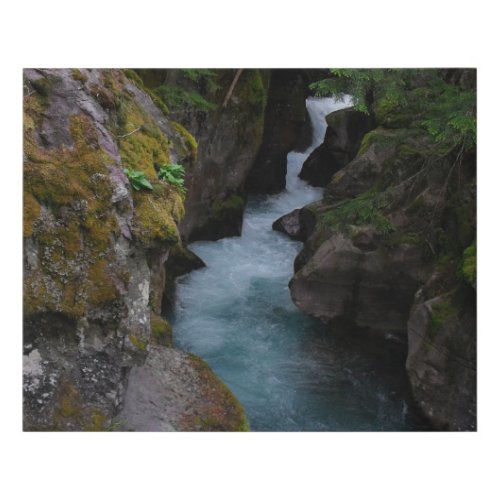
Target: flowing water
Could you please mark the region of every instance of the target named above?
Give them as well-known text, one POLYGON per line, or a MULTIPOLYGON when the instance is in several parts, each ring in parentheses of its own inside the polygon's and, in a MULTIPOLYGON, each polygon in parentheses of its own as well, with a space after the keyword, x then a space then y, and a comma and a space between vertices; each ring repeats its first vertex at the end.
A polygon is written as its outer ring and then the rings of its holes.
POLYGON ((322 189, 310 187, 297 177, 303 163, 312 150, 322 142, 326 128, 325 116, 330 112, 348 106, 348 102, 336 102, 332 99, 309 98, 306 102, 313 128, 313 143, 305 153, 289 152, 286 190, 279 194, 251 198, 247 204, 241 237, 226 238, 215 242, 196 242, 189 247, 204 260, 207 267, 178 278, 176 305, 171 319, 175 332, 175 347, 192 352, 202 357, 229 387, 244 406, 252 431, 313 431, 414 430, 423 426, 411 408, 404 368, 404 346, 394 342, 369 340, 360 334, 333 332, 315 319, 305 315, 291 301, 287 283, 293 275, 293 262, 302 245, 271 229, 272 222, 284 214, 321 198, 322 189))

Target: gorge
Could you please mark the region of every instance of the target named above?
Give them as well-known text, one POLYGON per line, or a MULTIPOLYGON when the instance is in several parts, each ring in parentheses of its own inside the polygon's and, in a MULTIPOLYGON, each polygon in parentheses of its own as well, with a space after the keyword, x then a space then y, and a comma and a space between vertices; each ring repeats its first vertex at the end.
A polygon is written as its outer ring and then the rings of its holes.
POLYGON ((460 103, 476 90, 474 70, 420 71, 405 79, 404 100, 396 101, 375 88, 369 112, 350 106, 353 102, 313 97, 309 85, 330 75, 323 70, 28 70, 24 73, 24 430, 243 431, 474 430, 476 425, 475 292, 475 145, 434 142, 423 124, 445 96, 456 96, 460 103), (167 165, 181 165, 186 172, 185 191, 158 175, 167 165), (134 189, 127 171, 143 173, 151 187, 134 189))

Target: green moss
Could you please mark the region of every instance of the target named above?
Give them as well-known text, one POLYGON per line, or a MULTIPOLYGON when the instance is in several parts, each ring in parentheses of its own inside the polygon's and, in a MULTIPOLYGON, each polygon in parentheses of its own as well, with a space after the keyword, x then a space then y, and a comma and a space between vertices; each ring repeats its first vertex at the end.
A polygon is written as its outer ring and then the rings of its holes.
POLYGON ((49 95, 54 84, 54 79, 49 76, 45 76, 35 80, 31 80, 30 83, 33 89, 35 90, 44 106, 48 104, 49 95))
MULTIPOLYGON (((167 106, 158 95, 153 92, 149 87, 145 85, 143 80, 136 71, 127 68, 124 72, 125 76, 135 84, 139 88, 149 95, 152 100, 156 106, 160 109, 165 116, 169 116, 169 110, 167 106)), ((156 70, 150 70, 153 71, 158 71, 156 70)))
POLYGON ((364 135, 359 149, 357 155, 358 156, 363 156, 374 142, 376 140, 378 133, 377 129, 376 129, 369 132, 364 135))
POLYGON ((41 209, 40 205, 31 193, 27 192, 29 193, 24 193, 23 206, 23 235, 25 238, 31 236, 33 232, 33 223, 38 217, 40 213, 41 209))
MULTIPOLYGON (((73 115, 70 119, 70 131, 75 145, 70 148, 64 146, 50 151, 41 149, 36 142, 35 131, 28 125, 25 129, 25 158, 24 173, 25 205, 25 234, 32 236, 38 244, 39 266, 25 281, 25 308, 27 313, 42 311, 62 312, 71 317, 79 317, 84 314, 85 307, 98 305, 100 300, 108 301, 117 296, 116 288, 105 271, 103 257, 108 252, 111 235, 118 231, 118 224, 112 210, 111 196, 112 192, 107 169, 108 157, 99 146, 97 132, 86 115, 73 115), (33 220, 38 216, 40 204, 50 208, 56 221, 33 226, 33 220), (70 212, 72 217, 62 216, 70 212)), ((24 112, 33 113, 32 107, 24 112)))
POLYGON ((152 337, 155 343, 168 347, 172 347, 172 328, 168 321, 167 321, 158 315, 152 313, 151 320, 151 329, 152 337))
POLYGON ((244 198, 239 195, 233 194, 227 198, 222 200, 217 200, 213 202, 211 206, 211 210, 214 215, 218 216, 225 212, 238 212, 244 209, 245 202, 244 198))
POLYGON ((457 314, 456 306, 453 304, 451 296, 447 295, 439 298, 434 303, 433 301, 430 313, 430 320, 428 330, 429 339, 433 341, 439 331, 451 317, 457 314))
POLYGON ((404 244, 409 245, 418 245, 422 244, 423 238, 421 234, 413 232, 399 231, 394 231, 386 236, 384 240, 384 244, 389 247, 396 247, 404 244))
POLYGON ((198 145, 196 140, 193 135, 188 132, 180 123, 171 120, 170 124, 174 129, 181 137, 183 141, 185 149, 187 149, 188 153, 192 160, 196 161, 198 154, 198 145))
POLYGON ((477 268, 476 245, 471 245, 464 250, 463 255, 462 270, 462 274, 465 280, 470 284, 475 287, 476 286, 477 268))
POLYGON ((132 345, 136 348, 142 351, 146 351, 148 346, 147 342, 146 341, 141 339, 137 336, 132 334, 131 333, 128 337, 132 345))
POLYGON ((87 291, 89 304, 91 306, 99 305, 111 302, 119 298, 120 294, 116 286, 110 278, 110 274, 108 268, 109 264, 104 260, 99 260, 89 266, 88 277, 89 282, 87 291))
POLYGON ((343 230, 350 224, 358 225, 363 224, 371 225, 379 232, 383 234, 387 234, 395 230, 389 220, 382 212, 387 203, 387 198, 386 193, 365 192, 352 199, 343 200, 332 208, 323 212, 320 216, 320 222, 334 229, 343 230))
POLYGON ((129 99, 125 99, 122 103, 117 118, 117 125, 115 133, 118 139, 118 145, 123 167, 132 170, 139 170, 144 172, 150 180, 156 176, 156 172, 154 168, 155 163, 163 164, 170 163, 170 144, 168 140, 148 114, 133 101, 129 99))
POLYGON ((71 70, 72 75, 73 79, 74 79, 82 83, 83 84, 85 84, 88 79, 89 78, 78 69, 76 69, 76 68, 71 70))
POLYGON ((149 248, 159 243, 164 243, 169 245, 173 245, 180 241, 179 235, 175 220, 180 220, 183 215, 183 208, 182 199, 179 193, 173 188, 169 187, 163 181, 153 181, 153 186, 158 186, 151 192, 133 192, 135 209, 132 225, 133 234, 145 247, 149 248))
POLYGON ((200 358, 192 354, 188 354, 193 366, 199 374, 199 380, 203 385, 202 390, 206 405, 202 414, 186 418, 183 424, 185 430, 210 431, 225 431, 244 432, 250 430, 249 425, 242 406, 229 389, 213 372, 207 364, 200 358))

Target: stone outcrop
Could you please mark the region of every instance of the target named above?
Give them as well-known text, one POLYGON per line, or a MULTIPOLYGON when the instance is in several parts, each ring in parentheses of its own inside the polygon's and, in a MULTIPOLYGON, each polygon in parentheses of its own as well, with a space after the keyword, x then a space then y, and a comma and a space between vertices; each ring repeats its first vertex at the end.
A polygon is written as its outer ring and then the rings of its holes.
POLYGON ((296 274, 290 282, 290 291, 295 304, 304 311, 327 322, 337 319, 347 319, 362 327, 366 327, 386 333, 400 333, 405 330, 408 316, 415 292, 422 278, 421 255, 418 249, 410 245, 402 245, 393 249, 379 248, 374 242, 374 237, 371 228, 359 227, 357 236, 349 238, 341 233, 336 233, 320 245, 312 257, 296 274))
POLYGON ((223 102, 237 70, 216 70, 210 86, 191 81, 182 70, 146 70, 138 71, 144 82, 152 90, 161 94, 163 88, 170 92, 186 89, 211 104, 203 106, 187 98, 181 103, 173 102, 170 115, 179 129, 184 130, 191 143, 196 144, 196 155, 186 173, 187 194, 185 202, 186 214, 179 227, 184 241, 213 240, 240 234, 246 197, 244 189, 245 180, 257 156, 264 132, 264 120, 269 80, 269 71, 249 69, 243 71, 225 107, 223 102))
POLYGON ((323 200, 301 209, 298 214, 299 228, 293 232, 307 231, 309 235, 295 262, 295 275, 289 284, 292 298, 298 307, 328 323, 338 321, 363 327, 382 335, 389 332, 408 342, 407 370, 416 403, 435 428, 450 430, 474 430, 476 426, 476 353, 475 275, 476 271, 475 238, 475 155, 473 150, 456 157, 457 150, 445 153, 417 126, 417 119, 405 111, 398 115, 385 109, 384 114, 376 115, 377 121, 384 124, 365 134, 352 148, 358 152, 346 165, 335 173, 326 187, 323 200))
POLYGON ((308 86, 310 82, 308 72, 301 70, 284 69, 282 70, 276 69, 271 72, 264 125, 264 138, 253 166, 246 179, 245 188, 246 193, 275 193, 284 189, 286 182, 287 156, 301 138, 303 143, 303 131, 307 124, 307 113, 305 100, 309 93, 308 86))
POLYGON ((408 354, 406 365, 415 398, 425 414, 439 430, 476 430, 476 411, 477 359, 475 338, 476 328, 475 293, 469 290, 469 301, 452 292, 423 301, 424 290, 418 292, 408 323, 408 354))
POLYGON ((117 418, 117 422, 123 422, 123 427, 119 430, 150 431, 248 431, 248 424, 241 406, 224 384, 215 377, 206 363, 192 354, 181 353, 173 349, 165 349, 154 347, 149 352, 145 364, 133 367, 129 376, 128 389, 124 399, 123 408, 117 418))
POLYGON ((334 174, 350 162, 356 155, 365 134, 375 127, 374 120, 370 115, 357 111, 352 108, 347 108, 330 113, 326 118, 328 125, 323 143, 312 152, 304 163, 299 176, 313 186, 324 187, 328 184, 334 174))
MULTIPOLYGON (((118 70, 28 70, 24 74, 24 426, 28 430, 104 430, 113 427, 127 389, 130 370, 146 361, 151 350, 158 352, 171 344, 171 328, 161 315, 166 275, 165 264, 173 247, 181 245, 178 227, 184 214, 183 195, 173 186, 157 178, 155 163, 182 163, 188 170, 193 160, 193 149, 184 132, 168 118, 130 72, 118 70), (143 171, 153 186, 151 190, 133 190, 124 169, 143 171)), ((206 414, 207 402, 196 401, 201 415, 206 414)))

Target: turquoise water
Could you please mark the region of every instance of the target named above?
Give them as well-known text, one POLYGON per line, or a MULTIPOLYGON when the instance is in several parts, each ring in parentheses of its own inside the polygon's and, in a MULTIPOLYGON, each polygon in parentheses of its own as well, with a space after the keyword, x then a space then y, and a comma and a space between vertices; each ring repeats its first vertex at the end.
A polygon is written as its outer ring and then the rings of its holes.
POLYGON ((271 229, 272 222, 283 214, 320 198, 323 190, 309 186, 296 177, 307 155, 322 141, 326 125, 323 118, 329 111, 347 106, 329 99, 309 99, 307 103, 314 130, 313 145, 304 153, 291 152, 288 156, 287 190, 277 195, 255 197, 249 200, 245 213, 242 236, 192 244, 190 248, 204 260, 208 267, 190 273, 178 279, 176 303, 172 318, 175 347, 200 355, 230 388, 243 405, 253 431, 334 431, 411 430, 426 428, 412 409, 404 370, 405 346, 392 341, 369 340, 359 332, 332 332, 317 320, 302 313, 291 300, 287 284, 293 274, 293 262, 302 245, 271 229))

